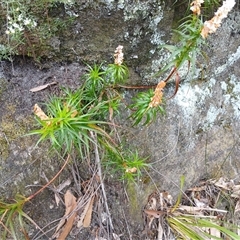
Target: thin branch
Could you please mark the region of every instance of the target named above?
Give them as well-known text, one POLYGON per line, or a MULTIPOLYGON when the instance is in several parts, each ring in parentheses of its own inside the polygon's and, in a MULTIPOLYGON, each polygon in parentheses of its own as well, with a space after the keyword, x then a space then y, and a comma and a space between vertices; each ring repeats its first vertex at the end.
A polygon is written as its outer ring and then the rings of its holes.
POLYGON ((122 207, 121 208, 122 212, 124 217, 124 219, 126 223, 127 229, 129 236, 129 240, 132 240, 132 238, 129 227, 126 216, 122 207))
POLYGON ((91 131, 90 133, 94 143, 95 157, 95 158, 97 165, 98 169, 98 173, 100 181, 102 191, 105 205, 106 210, 109 217, 109 221, 111 229, 114 230, 112 221, 111 216, 108 205, 107 200, 105 189, 105 187, 103 181, 102 175, 101 164, 99 154, 97 142, 96 133, 94 133, 91 131))
POLYGON ((41 192, 51 184, 60 174, 66 166, 69 161, 70 157, 70 155, 68 155, 66 160, 64 164, 57 174, 45 185, 40 189, 32 195, 27 198, 27 201, 31 200, 33 198, 41 192))

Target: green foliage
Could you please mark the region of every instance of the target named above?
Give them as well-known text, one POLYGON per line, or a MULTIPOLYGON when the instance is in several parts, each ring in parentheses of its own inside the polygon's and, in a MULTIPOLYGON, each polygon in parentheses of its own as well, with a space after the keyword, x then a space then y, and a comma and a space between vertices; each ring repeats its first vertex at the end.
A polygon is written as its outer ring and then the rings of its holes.
MULTIPOLYGON (((83 147, 89 154, 92 140, 90 132, 97 133, 99 141, 103 147, 102 150, 107 152, 109 157, 109 161, 107 161, 107 165, 121 174, 121 179, 127 179, 132 181, 136 178, 140 177, 142 169, 148 166, 144 159, 140 158, 137 152, 124 152, 116 146, 111 138, 106 131, 109 129, 107 119, 112 120, 114 113, 118 113, 118 109, 121 102, 121 96, 114 88, 113 84, 124 80, 128 71, 123 70, 118 66, 109 65, 106 71, 103 70, 102 65, 95 65, 92 67, 88 65, 87 73, 82 77, 86 82, 75 92, 68 89, 64 89, 64 93, 62 97, 51 97, 46 104, 46 114, 47 118, 41 119, 41 116, 36 117, 41 128, 33 131, 29 134, 35 134, 40 135, 38 143, 47 139, 50 139, 52 146, 59 151, 63 150, 69 154, 77 149, 83 157, 84 152, 83 147), (116 69, 118 69, 118 75, 116 75, 116 69), (111 68, 114 72, 110 73, 111 68)), ((152 110, 148 109, 147 123, 157 114, 152 110)), ((138 106, 144 106, 141 101, 138 106)), ((148 99, 149 104, 149 95, 147 95, 148 99)))
MULTIPOLYGON (((239 236, 235 233, 226 227, 222 226, 223 221, 211 220, 206 216, 186 215, 182 214, 178 216, 175 216, 171 215, 167 217, 167 221, 170 226, 172 230, 174 230, 175 234, 182 238, 179 239, 194 239, 199 240, 212 239, 216 239, 220 240, 224 238, 220 238, 212 234, 207 232, 206 229, 212 230, 214 229, 218 232, 222 234, 226 237, 230 237, 232 239, 239 239, 239 236)), ((232 227, 236 230, 236 225, 232 227)))
MULTIPOLYGON (((113 112, 117 113, 121 100, 121 95, 114 89, 127 79, 129 74, 128 69, 124 64, 109 64, 105 69, 102 65, 88 65, 87 72, 84 77, 85 83, 76 91, 65 89, 62 97, 51 97, 46 104, 46 118, 36 117, 41 128, 34 130, 29 134, 41 135, 37 143, 48 139, 54 148, 69 155, 77 150, 83 158, 85 154, 90 155, 92 139, 92 132, 96 133, 102 146, 102 154, 106 153, 104 163, 107 168, 120 175, 120 179, 130 181, 140 178, 143 170, 150 166, 146 161, 148 159, 139 157, 138 152, 125 151, 116 145, 108 133, 109 127, 107 119, 112 120, 113 112)), ((7 58, 10 52, 20 53, 20 49, 24 49, 27 56, 39 57, 36 51, 38 44, 46 41, 61 28, 66 28, 65 22, 48 14, 54 8, 56 3, 67 3, 68 1, 59 0, 53 1, 49 0, 31 1, 32 5, 26 4, 27 0, 11 1, 2 1, 2 6, 5 10, 8 40, 6 46, 0 45, 3 49, 1 58, 7 58), (37 19, 35 13, 46 13, 46 19, 37 19)), ((166 45, 162 46, 170 51, 171 55, 161 72, 173 69, 164 84, 174 74, 178 75, 177 71, 186 61, 195 66, 197 56, 200 52, 200 48, 204 41, 201 36, 202 23, 199 17, 194 15, 189 18, 175 31, 179 36, 179 46, 166 45)), ((175 214, 181 199, 181 194, 176 204, 171 210, 166 218, 169 225, 182 239, 204 239, 208 237, 219 239, 201 230, 200 228, 215 228, 227 236, 237 240, 236 234, 216 222, 211 221, 204 217, 188 216, 181 214, 175 214)), ((158 113, 165 113, 162 105, 151 107, 151 102, 155 94, 153 90, 138 93, 130 107, 134 111, 130 116, 133 120, 135 126, 143 121, 143 126, 155 120, 158 113)), ((13 218, 18 215, 19 224, 23 230, 23 217, 31 220, 22 210, 23 206, 30 198, 16 198, 16 202, 8 204, 0 201, 1 223, 5 231, 5 238, 10 231, 13 238, 17 239, 13 222, 13 218)), ((162 104, 162 99, 158 102, 162 104)), ((181 189, 183 184, 182 179, 181 189)))
POLYGON ((15 51, 17 50, 15 49, 9 45, 6 45, 0 44, 0 61, 1 59, 4 60, 2 59, 9 60, 10 60, 10 56, 15 55, 16 53, 15 51))
MULTIPOLYGON (((201 54, 201 48, 205 41, 201 35, 201 32, 203 25, 201 18, 197 14, 192 14, 185 18, 183 23, 174 31, 178 37, 178 45, 163 45, 159 48, 165 48, 170 52, 170 56, 166 61, 161 70, 154 75, 154 77, 158 76, 164 72, 171 71, 163 82, 167 83, 175 74, 176 87, 173 96, 177 93, 180 80, 180 77, 178 72, 181 67, 186 63, 188 63, 188 72, 190 69, 193 74, 195 69, 198 54, 201 54)), ((131 115, 134 121, 134 125, 139 124, 145 117, 145 121, 143 124, 145 125, 153 121, 156 117, 158 112, 164 113, 163 108, 161 104, 160 93, 158 93, 164 89, 159 89, 158 92, 154 92, 151 90, 143 93, 139 93, 135 99, 135 103, 130 106, 136 111, 131 115), (159 105, 151 107, 150 101, 155 98, 152 96, 158 98, 159 105)))
POLYGON ((141 177, 142 173, 143 170, 149 167, 149 164, 146 162, 147 158, 142 158, 139 156, 137 151, 133 152, 120 149, 114 148, 110 145, 105 145, 108 150, 103 163, 106 168, 106 170, 111 172, 115 175, 120 175, 119 179, 122 180, 126 180, 132 182, 133 182, 141 177))
POLYGON ((91 100, 98 97, 99 95, 106 83, 105 79, 104 79, 106 75, 106 72, 102 70, 102 64, 100 65, 94 64, 93 67, 89 65, 87 65, 88 69, 87 68, 87 73, 84 75, 86 92, 86 96, 91 100))
POLYGON ((21 228, 23 234, 25 232, 24 228, 25 230, 23 219, 24 218, 31 222, 33 222, 29 216, 23 211, 23 207, 24 205, 28 200, 28 199, 22 196, 18 195, 14 201, 15 202, 9 203, 8 203, 4 201, 0 201, 0 207, 1 227, 3 228, 1 232, 1 239, 5 240, 6 239, 10 239, 9 237, 11 236, 11 239, 17 240, 19 239, 20 231, 19 233, 19 228, 21 228))
POLYGON ((104 93, 102 97, 101 104, 101 111, 99 111, 98 119, 112 120, 113 116, 119 114, 119 108, 122 103, 121 100, 122 98, 120 94, 112 89, 107 89, 109 88, 105 89, 104 93))
POLYGON ((63 18, 59 18, 58 16, 54 16, 53 9, 56 11, 62 11, 58 6, 61 2, 65 7, 74 3, 70 1, 54 0, 35 0, 31 1, 25 0, 2 0, 1 5, 2 17, 5 18, 5 37, 1 41, 1 45, 4 50, 0 55, 0 59, 9 59, 13 53, 16 55, 26 55, 32 57, 37 60, 44 55, 48 55, 49 43, 50 38, 65 29, 71 22, 72 16, 67 16, 63 18))
POLYGON ((144 121, 143 125, 146 125, 150 123, 156 119, 158 113, 164 114, 164 110, 161 104, 156 107, 150 107, 149 105, 153 96, 154 96, 154 92, 151 88, 149 91, 143 92, 138 93, 136 97, 133 99, 134 103, 130 105, 130 108, 133 109, 133 112, 130 117, 132 118, 134 122, 133 125, 138 125, 142 120, 144 121))
POLYGON ((139 157, 138 152, 137 151, 133 152, 125 153, 126 156, 124 157, 123 168, 121 168, 122 174, 122 179, 125 179, 129 181, 135 181, 135 179, 140 179, 140 178, 142 174, 142 170, 149 167, 149 165, 150 164, 146 163, 147 158, 143 158, 139 157), (124 174, 123 172, 124 170, 124 174))
POLYGON ((87 68, 87 72, 83 77, 85 81, 83 88, 84 90, 84 94, 83 98, 86 103, 90 101, 94 102, 94 105, 98 103, 98 107, 102 108, 98 112, 98 119, 112 119, 113 113, 118 114, 118 109, 121 103, 122 98, 118 91, 115 90, 115 86, 119 83, 123 83, 128 76, 128 68, 124 65, 110 64, 106 66, 108 67, 103 67, 103 64, 98 65, 94 63, 93 67, 87 64, 88 70, 87 68))
POLYGON ((129 73, 127 66, 123 64, 119 65, 120 64, 109 64, 106 70, 107 77, 109 82, 110 83, 114 85, 121 83, 124 83, 128 77, 129 73))
POLYGON ((161 47, 165 48, 171 52, 171 56, 167 59, 167 63, 165 66, 161 71, 162 72, 166 71, 174 67, 177 69, 181 68, 186 61, 188 61, 190 66, 190 63, 194 70, 194 68, 196 64, 196 60, 197 56, 201 51, 201 47, 204 42, 205 42, 201 35, 200 35, 203 24, 201 20, 195 15, 191 15, 193 16, 188 17, 186 21, 179 26, 177 30, 173 31, 178 35, 178 39, 179 45, 176 46, 172 45, 162 45, 161 47))
POLYGON ((60 97, 51 97, 46 106, 46 111, 47 119, 42 119, 38 115, 37 119, 41 127, 40 129, 34 130, 30 133, 40 135, 38 143, 46 139, 50 139, 52 146, 58 150, 64 149, 66 153, 70 153, 76 149, 82 154, 83 147, 89 152, 91 140, 90 132, 95 132, 100 136, 109 140, 112 141, 111 137, 107 133, 104 128, 107 128, 108 120, 112 120, 113 114, 118 112, 121 98, 120 94, 113 88, 112 84, 121 81, 125 78, 128 71, 125 66, 122 68, 118 66, 109 64, 106 71, 103 70, 102 65, 94 64, 92 68, 89 64, 86 73, 83 78, 85 81, 83 85, 75 92, 67 89, 64 90, 64 96, 60 97))
POLYGON ((65 96, 61 97, 52 97, 46 105, 47 110, 47 114, 50 118, 46 120, 43 120, 38 117, 38 121, 42 128, 33 131, 29 134, 37 134, 41 136, 38 143, 44 140, 49 139, 54 147, 59 150, 62 149, 69 153, 76 149, 82 153, 82 148, 83 146, 89 149, 91 139, 89 135, 90 130, 96 133, 109 138, 108 134, 98 125, 105 124, 107 122, 95 120, 96 117, 101 110, 101 106, 97 105, 96 106, 92 106, 90 101, 88 105, 82 105, 83 90, 79 89, 78 91, 74 92, 69 90, 65 90, 65 96))
POLYGON ((215 10, 216 10, 217 6, 218 8, 219 6, 222 1, 218 0, 205 0, 203 4, 203 8, 202 6, 203 11, 203 15, 205 18, 209 18, 209 16, 213 15, 215 10))
POLYGON ((204 0, 204 7, 209 8, 213 6, 219 6, 219 5, 221 1, 219 0, 204 0))

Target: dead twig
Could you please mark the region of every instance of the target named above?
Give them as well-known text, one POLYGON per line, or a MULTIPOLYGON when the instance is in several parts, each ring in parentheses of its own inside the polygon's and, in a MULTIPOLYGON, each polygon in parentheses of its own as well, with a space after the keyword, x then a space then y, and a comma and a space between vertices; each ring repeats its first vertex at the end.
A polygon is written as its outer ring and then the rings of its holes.
POLYGON ((68 155, 66 160, 62 167, 56 175, 46 184, 40 189, 36 192, 27 198, 27 201, 31 200, 33 198, 41 192, 51 184, 60 174, 64 169, 69 161, 70 157, 70 155, 68 155))
POLYGON ((132 238, 129 227, 126 216, 124 212, 124 209, 121 207, 122 212, 124 217, 124 219, 126 223, 127 229, 129 236, 129 240, 132 240, 132 238))
POLYGON ((112 230, 114 230, 113 224, 112 221, 111 216, 108 205, 107 200, 105 189, 105 187, 103 181, 102 175, 101 164, 99 154, 97 142, 96 134, 92 132, 91 131, 91 136, 93 140, 95 155, 95 160, 97 165, 99 178, 102 191, 104 200, 105 206, 109 219, 109 223, 112 230))

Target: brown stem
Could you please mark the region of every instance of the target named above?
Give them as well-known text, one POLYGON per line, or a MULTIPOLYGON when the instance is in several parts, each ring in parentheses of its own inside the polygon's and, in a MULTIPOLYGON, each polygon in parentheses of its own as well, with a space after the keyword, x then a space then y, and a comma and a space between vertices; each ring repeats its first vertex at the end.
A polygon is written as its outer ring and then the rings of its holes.
MULTIPOLYGON (((139 85, 131 86, 121 85, 119 84, 115 87, 118 87, 128 89, 148 89, 153 88, 153 89, 157 87, 157 83, 156 85, 139 85)), ((177 70, 177 67, 174 67, 169 74, 165 80, 162 81, 167 82, 173 75, 177 70)))
POLYGON ((36 192, 30 196, 26 199, 26 202, 30 200, 40 193, 41 192, 47 187, 58 177, 65 167, 69 161, 70 157, 69 153, 67 157, 67 158, 61 169, 59 171, 49 182, 36 192))
POLYGON ((163 81, 166 82, 167 82, 177 70, 177 67, 174 67, 171 71, 167 78, 163 81))
POLYGON ((119 85, 119 84, 115 87, 118 87, 128 89, 145 89, 156 88, 157 85, 142 85, 138 86, 140 85, 133 86, 119 85))

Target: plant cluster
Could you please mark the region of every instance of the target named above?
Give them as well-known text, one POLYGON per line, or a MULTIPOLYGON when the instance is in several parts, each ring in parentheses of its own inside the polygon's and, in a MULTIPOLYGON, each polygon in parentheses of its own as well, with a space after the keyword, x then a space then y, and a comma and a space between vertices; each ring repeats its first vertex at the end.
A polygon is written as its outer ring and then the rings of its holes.
MULTIPOLYGON (((49 101, 45 104, 44 111, 35 103, 34 112, 38 121, 40 128, 32 131, 29 135, 39 135, 40 137, 37 144, 45 140, 50 140, 51 146, 59 152, 63 156, 68 155, 65 165, 67 164, 71 155, 80 154, 82 159, 89 157, 95 143, 93 135, 98 137, 98 142, 101 143, 102 150, 106 149, 114 155, 119 158, 119 152, 115 151, 117 144, 110 134, 111 130, 111 126, 115 126, 112 115, 117 114, 120 103, 121 95, 113 87, 118 83, 122 83, 128 78, 128 69, 123 63, 123 57, 122 48, 120 45, 114 54, 115 60, 114 64, 110 64, 104 68, 102 65, 88 66, 87 72, 83 77, 84 82, 79 89, 73 91, 69 89, 63 89, 61 96, 56 96, 50 97, 49 101)), ((16 215, 24 234, 23 218, 30 219, 22 210, 23 206, 49 184, 50 182, 36 193, 27 198, 16 198, 16 202, 8 204, 0 201, 0 206, 1 224, 4 229, 4 236, 11 234, 14 239, 17 239, 13 222, 16 215)), ((120 169, 122 174, 130 175, 130 169, 133 175, 140 175, 140 168, 146 166, 142 159, 138 161, 137 156, 133 159, 124 159, 122 163, 113 161, 114 165, 125 163, 124 167, 120 169)))
POLYGON ((64 30, 67 26, 72 17, 69 16, 60 18, 53 15, 53 10, 58 8, 59 4, 64 4, 64 6, 71 5, 75 2, 68 0, 35 0, 31 1, 25 0, 2 0, 0 4, 1 10, 1 20, 2 24, 5 28, 4 37, 0 47, 0 59, 10 59, 12 55, 24 55, 32 57, 37 60, 44 55, 49 47, 49 43, 48 42, 50 38, 60 31, 64 30))
POLYGON ((125 180, 128 182, 136 182, 134 181, 139 180, 142 175, 142 171, 147 169, 147 168, 151 165, 147 163, 147 158, 141 158, 138 153, 137 150, 134 152, 130 151, 126 151, 123 147, 113 148, 110 146, 106 146, 107 152, 106 150, 106 155, 103 162, 105 169, 112 173, 115 176, 119 176, 120 181, 121 180, 125 180))
MULTIPOLYGON (((49 138, 53 147, 63 154, 68 153, 79 152, 83 158, 85 153, 89 154, 93 141, 91 136, 93 132, 98 136, 98 140, 102 147, 103 152, 105 151, 105 166, 109 168, 114 169, 121 175, 121 179, 133 180, 141 175, 141 169, 147 166, 145 159, 141 159, 137 153, 123 153, 122 147, 117 144, 115 140, 110 134, 115 124, 113 120, 113 116, 118 114, 118 110, 121 103, 121 95, 116 89, 117 86, 124 83, 128 76, 128 69, 123 63, 123 57, 122 46, 118 46, 114 54, 115 59, 114 63, 106 66, 94 64, 93 66, 88 65, 87 73, 83 77, 84 82, 80 88, 75 91, 67 89, 63 89, 63 94, 59 97, 51 97, 45 107, 45 112, 36 104, 34 108, 34 111, 41 128, 31 132, 31 134, 36 134, 40 136, 38 143, 49 138)), ((146 121, 153 120, 148 115, 146 121)), ((137 124, 139 119, 134 119, 137 124)))
POLYGON ((8 234, 12 235, 13 239, 18 239, 16 234, 16 230, 14 218, 17 216, 19 225, 23 232, 24 234, 24 225, 23 218, 27 218, 30 222, 31 220, 27 214, 23 211, 23 207, 27 200, 28 199, 23 196, 17 196, 13 203, 8 203, 1 201, 0 202, 0 207, 1 225, 3 226, 4 230, 2 235, 0 236, 4 239, 6 239, 7 235, 8 234))
MULTIPOLYGON (((30 133, 41 135, 38 143, 46 139, 50 139, 51 145, 59 151, 64 150, 63 154, 67 153, 70 154, 77 150, 83 157, 83 153, 89 153, 92 141, 91 132, 95 132, 99 138, 99 140, 106 152, 105 160, 105 165, 114 169, 124 178, 133 180, 135 176, 139 177, 141 174, 141 169, 147 166, 145 159, 141 159, 137 153, 122 153, 121 147, 116 144, 114 139, 110 135, 111 127, 114 126, 113 115, 118 114, 118 110, 121 103, 121 95, 115 88, 119 83, 124 83, 128 76, 128 69, 123 63, 123 57, 122 46, 118 46, 114 54, 115 59, 114 63, 106 66, 94 64, 93 66, 88 65, 87 73, 83 77, 84 82, 82 86, 75 91, 67 89, 63 89, 63 93, 61 97, 51 97, 46 105, 46 115, 36 104, 34 110, 41 128, 33 131, 30 133)), ((152 120, 149 115, 147 121, 152 120)), ((134 119, 137 124, 139 119, 134 119)))

